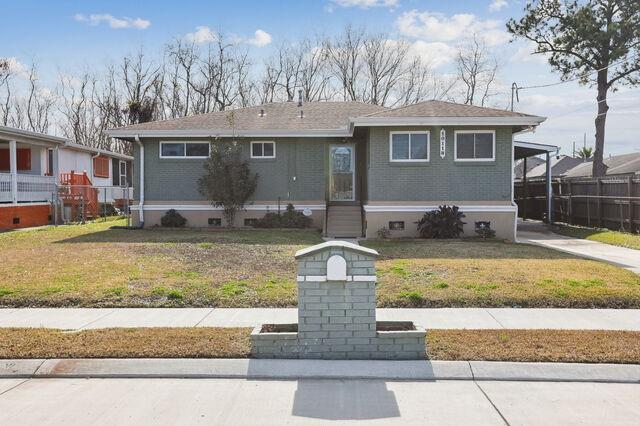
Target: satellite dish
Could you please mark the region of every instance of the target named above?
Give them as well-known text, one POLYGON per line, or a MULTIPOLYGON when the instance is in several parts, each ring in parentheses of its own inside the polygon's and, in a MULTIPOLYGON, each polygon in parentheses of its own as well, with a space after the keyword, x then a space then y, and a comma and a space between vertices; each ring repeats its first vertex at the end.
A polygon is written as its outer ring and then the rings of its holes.
POLYGON ((312 215, 312 210, 309 208, 304 208, 302 212, 304 216, 309 217, 312 215))

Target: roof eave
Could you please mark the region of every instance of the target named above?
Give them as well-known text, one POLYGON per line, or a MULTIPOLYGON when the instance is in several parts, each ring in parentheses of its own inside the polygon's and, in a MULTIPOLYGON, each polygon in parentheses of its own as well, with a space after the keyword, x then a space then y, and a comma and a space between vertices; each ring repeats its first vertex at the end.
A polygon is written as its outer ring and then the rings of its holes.
POLYGON ((531 116, 526 116, 522 117, 361 117, 353 120, 354 126, 386 126, 395 125, 399 126, 422 125, 437 125, 441 126, 445 125, 468 126, 475 125, 512 126, 537 126, 547 119, 545 117, 531 116))

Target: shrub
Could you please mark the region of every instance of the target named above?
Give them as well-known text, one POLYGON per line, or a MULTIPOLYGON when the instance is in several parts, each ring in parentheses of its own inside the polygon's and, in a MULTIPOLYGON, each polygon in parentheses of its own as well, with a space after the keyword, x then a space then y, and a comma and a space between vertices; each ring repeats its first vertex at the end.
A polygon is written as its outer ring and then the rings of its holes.
POLYGON ((279 213, 268 213, 256 222, 255 226, 259 228, 305 228, 311 226, 312 220, 311 218, 306 216, 300 211, 296 211, 293 205, 289 203, 286 208, 285 212, 281 214, 279 213))
POLYGON ((477 221, 479 222, 475 222, 475 232, 483 239, 496 237, 495 236, 495 230, 491 229, 490 222, 486 221, 477 221))
POLYGON ((169 209, 161 219, 161 225, 164 227, 182 227, 186 225, 187 219, 181 215, 174 209, 169 209))
POLYGON ((386 226, 382 226, 381 228, 377 230, 377 237, 380 239, 388 239, 390 236, 390 231, 386 226))
POLYGON ((120 215, 121 213, 113 204, 109 203, 99 203, 99 207, 98 212, 101 217, 105 217, 114 216, 120 215))
POLYGON ((458 238, 463 231, 463 225, 466 223, 461 220, 466 216, 460 212, 458 206, 452 206, 442 205, 436 210, 426 212, 422 218, 417 224, 419 234, 423 238, 434 238, 439 239, 454 238, 458 238))

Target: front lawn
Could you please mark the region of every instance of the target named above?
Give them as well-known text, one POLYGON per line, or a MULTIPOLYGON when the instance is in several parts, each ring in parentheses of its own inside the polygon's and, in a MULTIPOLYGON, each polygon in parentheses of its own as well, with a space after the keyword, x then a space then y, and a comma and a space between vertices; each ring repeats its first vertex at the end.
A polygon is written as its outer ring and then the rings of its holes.
POLYGON ((640 234, 634 234, 626 232, 621 232, 604 229, 595 229, 582 227, 558 225, 552 230, 559 234, 571 237, 585 239, 628 248, 640 250, 640 234))
MULTIPOLYGON (((272 230, 214 231, 153 229, 147 230, 110 230, 110 226, 123 223, 111 221, 0 234, 0 306, 94 306, 178 306, 273 307, 296 306, 296 268, 293 255, 299 249, 322 241, 316 231, 276 231, 272 230)), ((463 241, 367 241, 362 244, 379 250, 381 256, 377 263, 379 281, 378 305, 382 307, 473 306, 574 307, 640 307, 640 277, 628 271, 605 263, 582 259, 536 246, 474 240, 463 241)))

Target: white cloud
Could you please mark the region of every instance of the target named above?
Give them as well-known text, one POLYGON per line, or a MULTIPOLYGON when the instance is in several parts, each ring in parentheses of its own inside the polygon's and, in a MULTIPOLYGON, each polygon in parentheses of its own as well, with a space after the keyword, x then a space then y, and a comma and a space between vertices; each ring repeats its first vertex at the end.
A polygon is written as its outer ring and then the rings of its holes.
POLYGON ((508 4, 507 0, 492 0, 491 5, 490 3, 489 10, 492 12, 500 11, 502 9, 507 6, 508 6, 508 4))
POLYGON ((373 7, 387 7, 392 8, 398 6, 400 0, 331 0, 332 3, 338 6, 347 8, 350 7, 358 7, 362 9, 367 9, 373 7))
POLYGON ((89 15, 77 14, 73 16, 76 21, 86 23, 92 26, 96 26, 104 22, 112 29, 136 29, 143 30, 148 28, 152 23, 148 20, 137 18, 129 18, 127 17, 117 18, 109 14, 93 14, 89 15))
POLYGON ((246 40, 246 43, 259 47, 264 47, 272 42, 272 36, 268 33, 260 29, 257 29, 254 34, 254 37, 246 40))
POLYGON ((459 41, 475 33, 480 37, 490 46, 500 45, 508 41, 510 37, 505 31, 503 22, 496 20, 482 20, 472 14, 457 14, 450 16, 433 12, 420 12, 416 10, 403 13, 396 21, 396 25, 400 33, 409 37, 423 39, 427 41, 446 42, 459 41))
POLYGON ((6 58, 9 66, 9 70, 12 74, 17 75, 22 77, 26 77, 29 72, 29 67, 26 65, 20 62, 17 58, 13 57, 8 57, 10 58, 6 58))
POLYGON ((206 43, 212 42, 217 40, 217 36, 209 27, 205 26, 197 26, 195 32, 190 33, 186 34, 185 38, 190 42, 197 43, 197 44, 206 43))
POLYGON ((418 40, 411 44, 409 51, 409 54, 413 56, 418 57, 425 63, 429 64, 434 68, 436 68, 451 62, 455 57, 457 50, 451 46, 442 42, 427 42, 422 40, 418 40))
POLYGON ((536 44, 533 42, 529 42, 519 47, 515 53, 511 58, 511 62, 527 62, 532 63, 547 64, 548 60, 549 54, 539 53, 541 54, 533 54, 536 48, 536 44))

